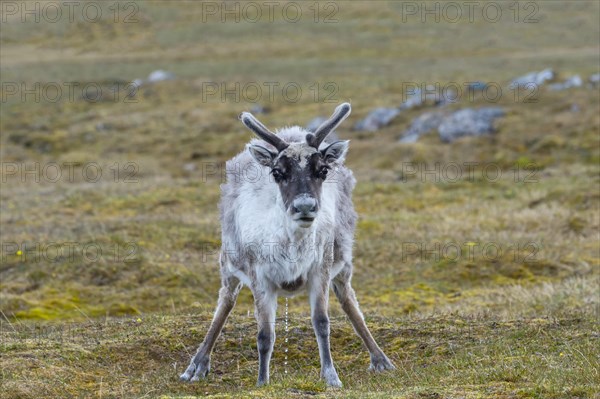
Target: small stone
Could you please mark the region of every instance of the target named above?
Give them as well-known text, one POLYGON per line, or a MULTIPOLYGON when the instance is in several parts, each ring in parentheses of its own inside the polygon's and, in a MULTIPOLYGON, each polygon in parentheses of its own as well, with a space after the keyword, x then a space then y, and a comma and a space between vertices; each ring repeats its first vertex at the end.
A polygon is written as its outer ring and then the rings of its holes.
POLYGON ((142 79, 135 79, 135 80, 131 82, 131 86, 133 86, 133 88, 138 88, 142 86, 144 82, 142 79))
POLYGON ((183 166, 183 170, 187 172, 194 172, 192 171, 196 170, 196 164, 192 162, 188 163, 185 163, 183 166))
POLYGON ((476 82, 472 82, 468 83, 467 88, 468 90, 475 91, 482 91, 486 89, 487 87, 487 83, 480 81, 474 81, 476 82))
POLYGON ((487 108, 473 109, 467 108, 456 112, 444 118, 438 128, 438 132, 443 142, 451 142, 460 137, 467 136, 478 136, 490 134, 494 132, 494 123, 495 119, 505 115, 505 111, 501 108, 497 107, 485 107, 487 108))
POLYGON ((413 135, 406 135, 399 140, 400 143, 413 143, 417 142, 420 136, 415 134, 411 134, 413 135))
POLYGON ((161 81, 170 80, 171 80, 175 79, 175 75, 172 73, 167 71, 161 70, 156 70, 152 72, 151 72, 148 77, 148 82, 153 83, 161 81))
POLYGON ((362 120, 358 122, 354 125, 354 130, 371 131, 376 131, 385 126, 389 124, 401 111, 397 108, 388 108, 380 107, 373 110, 362 120))
POLYGON ((563 82, 559 83, 555 83, 548 86, 549 90, 557 91, 564 90, 576 87, 580 87, 583 86, 583 82, 582 78, 578 75, 576 75, 571 77, 563 82))
POLYGON ((98 131, 104 131, 111 130, 113 127, 113 125, 109 123, 101 122, 100 122, 96 124, 95 129, 98 131))
POLYGON ((418 88, 413 91, 409 93, 406 93, 407 99, 400 105, 400 109, 411 109, 420 106, 424 103, 424 97, 420 88, 418 88))
POLYGON ((455 90, 451 89, 447 89, 440 92, 438 96, 436 98, 434 102, 435 106, 442 107, 449 104, 456 103, 458 98, 458 96, 455 90))
POLYGON ((549 68, 539 72, 532 72, 517 78, 513 80, 510 86, 512 89, 520 87, 525 88, 529 85, 542 86, 546 81, 550 81, 555 78, 555 74, 553 70, 549 68))
POLYGON ((253 106, 252 106, 250 110, 251 113, 256 114, 265 114, 269 112, 269 109, 258 104, 257 104, 253 106))
POLYGON ((405 131, 401 140, 399 141, 402 143, 412 143, 417 141, 420 136, 430 131, 438 128, 444 117, 443 113, 439 111, 434 111, 432 112, 427 112, 420 115, 413 120, 409 128, 405 131))
POLYGON ((444 106, 448 104, 456 102, 458 97, 456 91, 450 88, 440 89, 440 86, 431 85, 427 85, 424 89, 418 88, 406 93, 406 100, 400 105, 399 110, 405 110, 412 109, 423 106, 444 106))

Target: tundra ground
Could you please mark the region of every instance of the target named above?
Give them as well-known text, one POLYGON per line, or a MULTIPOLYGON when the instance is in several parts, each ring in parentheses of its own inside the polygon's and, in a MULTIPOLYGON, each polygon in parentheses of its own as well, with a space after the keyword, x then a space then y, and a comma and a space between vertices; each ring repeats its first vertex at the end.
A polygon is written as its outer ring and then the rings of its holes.
POLYGON ((405 22, 394 2, 337 2, 336 24, 315 23, 312 15, 292 24, 277 16, 274 22, 202 23, 202 8, 185 3, 138 2, 137 23, 114 23, 111 13, 99 23, 3 23, 0 41, 3 93, 0 124, 2 165, 1 215, 2 231, 0 357, 1 398, 258 397, 541 398, 597 398, 600 391, 598 310, 600 201, 599 92, 589 86, 555 93, 540 87, 531 103, 523 99, 533 93, 509 90, 510 79, 530 71, 553 67, 562 77, 598 73, 598 2, 538 2, 537 23, 515 22, 513 14, 493 24, 479 17, 475 21, 424 23, 411 17, 405 22), (289 300, 289 331, 284 330, 281 298, 270 387, 256 388, 257 357, 251 292, 244 289, 212 356, 212 371, 207 380, 185 385, 177 380, 206 331, 215 305, 219 282, 217 252, 221 243, 217 206, 224 162, 243 149, 251 135, 235 117, 255 104, 223 95, 223 86, 235 91, 236 81, 243 87, 253 81, 265 89, 258 103, 269 108, 269 114, 257 115, 268 127, 307 123, 312 117, 329 114, 338 102, 352 101, 353 113, 338 135, 351 141, 347 162, 358 180, 353 201, 360 216, 356 235, 354 287, 373 335, 398 367, 395 372, 376 375, 367 372, 368 355, 332 296, 332 354, 345 388, 332 391, 319 381, 319 363, 306 295, 289 300), (466 94, 449 109, 501 105, 507 112, 493 136, 463 139, 444 145, 433 132, 414 144, 398 144, 398 137, 425 108, 402 112, 390 125, 376 132, 351 131, 351 126, 376 106, 399 106, 408 84, 466 82, 477 80, 497 82, 504 92, 497 100, 466 94), (6 92, 9 82, 57 84, 65 90, 57 101, 6 92), (127 83, 158 69, 172 71, 178 79, 143 86, 130 100, 127 83), (297 83, 304 93, 295 103, 276 90, 273 99, 266 98, 266 82, 297 83), (96 101, 67 96, 66 82, 98 85, 104 89, 96 101))

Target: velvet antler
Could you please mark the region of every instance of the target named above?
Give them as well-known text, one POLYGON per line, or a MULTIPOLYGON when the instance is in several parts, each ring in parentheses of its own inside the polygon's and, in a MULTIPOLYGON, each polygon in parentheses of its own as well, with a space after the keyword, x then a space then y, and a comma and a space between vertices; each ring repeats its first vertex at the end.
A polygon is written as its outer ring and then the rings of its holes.
POLYGON ((346 119, 350 115, 351 111, 351 105, 348 103, 343 103, 337 107, 331 117, 320 125, 315 131, 314 133, 310 133, 306 136, 306 140, 309 145, 313 147, 318 148, 319 146, 327 136, 330 133, 346 119))

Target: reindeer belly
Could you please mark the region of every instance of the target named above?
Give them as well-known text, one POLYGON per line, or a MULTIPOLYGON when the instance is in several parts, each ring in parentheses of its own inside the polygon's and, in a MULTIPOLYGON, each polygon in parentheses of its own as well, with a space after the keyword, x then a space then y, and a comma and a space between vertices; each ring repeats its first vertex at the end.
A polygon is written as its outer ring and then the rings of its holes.
POLYGON ((285 282, 279 284, 279 288, 284 290, 286 291, 293 292, 303 287, 306 282, 306 278, 303 276, 299 276, 296 280, 285 282))

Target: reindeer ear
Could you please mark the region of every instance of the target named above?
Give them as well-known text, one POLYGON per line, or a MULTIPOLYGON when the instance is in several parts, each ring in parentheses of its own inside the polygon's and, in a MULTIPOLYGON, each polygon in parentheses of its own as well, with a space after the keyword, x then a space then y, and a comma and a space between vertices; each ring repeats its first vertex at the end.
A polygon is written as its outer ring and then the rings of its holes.
POLYGON ((270 167, 274 158, 278 155, 277 154, 262 146, 258 145, 249 144, 247 147, 254 159, 260 164, 264 166, 270 167))
POLYGON ((344 141, 336 141, 320 151, 326 163, 335 163, 339 164, 343 163, 349 146, 349 140, 344 141))

